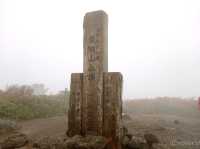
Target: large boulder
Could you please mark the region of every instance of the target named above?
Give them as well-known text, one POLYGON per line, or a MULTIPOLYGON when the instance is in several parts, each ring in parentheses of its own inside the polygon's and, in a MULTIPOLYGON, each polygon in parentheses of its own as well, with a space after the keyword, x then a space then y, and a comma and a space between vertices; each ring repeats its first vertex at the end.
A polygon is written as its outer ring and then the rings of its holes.
POLYGON ((13 134, 9 136, 4 140, 0 143, 0 148, 3 149, 12 149, 19 148, 24 146, 29 142, 27 136, 21 133, 15 133, 17 134, 13 134))
POLYGON ((150 149, 151 147, 152 149, 153 144, 155 144, 159 143, 159 140, 156 135, 155 135, 151 133, 147 133, 143 135, 145 136, 144 137, 150 149))
MULTIPOLYGON (((125 127, 123 127, 123 136, 121 144, 122 144, 122 148, 125 149, 152 149, 154 144, 158 144, 159 142, 159 140, 154 134, 150 133, 145 133, 143 137, 142 135, 138 136, 134 135, 129 133, 127 128, 125 127)), ((161 146, 157 146, 157 148, 159 147, 161 146)))

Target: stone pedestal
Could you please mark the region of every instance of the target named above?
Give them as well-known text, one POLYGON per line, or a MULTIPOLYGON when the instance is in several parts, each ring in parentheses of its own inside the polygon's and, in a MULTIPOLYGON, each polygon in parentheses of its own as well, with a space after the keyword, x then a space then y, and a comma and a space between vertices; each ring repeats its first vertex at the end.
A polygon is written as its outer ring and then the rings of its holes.
POLYGON ((81 134, 82 132, 82 115, 83 97, 83 73, 73 73, 72 75, 71 73, 71 78, 70 95, 69 107, 68 114, 68 135, 71 136, 75 135, 76 134, 81 134))
POLYGON ((111 137, 113 141, 113 144, 119 149, 121 144, 120 145, 121 135, 122 111, 122 77, 121 73, 117 72, 110 72, 108 73, 104 73, 104 80, 103 107, 103 136, 109 138, 111 137))

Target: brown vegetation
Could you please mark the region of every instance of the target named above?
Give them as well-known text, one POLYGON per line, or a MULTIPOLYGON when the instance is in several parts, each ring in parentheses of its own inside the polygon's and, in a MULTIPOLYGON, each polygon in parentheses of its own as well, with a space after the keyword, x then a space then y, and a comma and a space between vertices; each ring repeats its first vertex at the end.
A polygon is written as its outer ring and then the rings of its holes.
MULTIPOLYGON (((1 91, 0 94, 0 118, 3 119, 25 120, 29 119, 49 117, 59 115, 63 115, 66 111, 67 104, 68 100, 68 92, 65 93, 61 92, 55 95, 47 95, 43 92, 44 94, 35 95, 34 93, 34 89, 32 86, 24 85, 20 86, 16 85, 12 85, 14 86, 9 86, 5 91, 1 91)), ((45 91, 45 87, 44 89, 43 91, 45 91)))

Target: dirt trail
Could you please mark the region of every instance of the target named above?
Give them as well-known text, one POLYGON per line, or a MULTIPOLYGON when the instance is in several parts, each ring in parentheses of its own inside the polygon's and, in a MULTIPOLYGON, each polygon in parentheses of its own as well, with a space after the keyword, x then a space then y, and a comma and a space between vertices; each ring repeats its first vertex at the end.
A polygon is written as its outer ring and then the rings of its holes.
MULTIPOLYGON (((137 134, 144 134, 146 131, 151 132, 156 134, 161 138, 165 138, 162 140, 166 140, 166 137, 173 138, 171 137, 176 138, 182 140, 188 140, 200 138, 200 127, 199 129, 200 120, 190 118, 186 118, 174 116, 164 115, 144 115, 140 114, 142 115, 131 115, 132 119, 133 120, 124 121, 124 125, 128 128, 130 133, 137 134), (176 120, 180 121, 180 123, 175 125, 174 120, 176 120)), ((65 133, 67 129, 67 120, 66 116, 59 116, 57 117, 31 120, 18 123, 21 125, 21 129, 19 131, 26 134, 30 137, 33 138, 47 136, 57 136, 65 134, 65 133)))
POLYGON ((28 135, 29 137, 33 138, 45 136, 58 136, 64 134, 66 134, 65 133, 67 129, 67 124, 66 117, 64 116, 61 116, 57 117, 43 119, 39 119, 31 120, 18 123, 21 125, 20 133, 21 132, 28 135))
MULTIPOLYGON (((200 137, 200 120, 198 119, 182 117, 171 115, 161 115, 155 114, 157 115, 130 114, 130 118, 131 119, 127 120, 124 119, 124 125, 128 128, 129 132, 135 135, 136 136, 142 136, 147 132, 149 132, 155 134, 159 139, 161 143, 167 143, 179 141, 181 143, 185 141, 188 142, 195 142, 199 141, 200 137), (179 123, 174 123, 175 120, 179 121, 177 122, 179 123)), ((58 117, 48 118, 31 120, 22 122, 19 122, 19 125, 21 125, 21 127, 19 131, 27 135, 28 137, 33 139, 42 137, 46 136, 55 137, 64 135, 67 129, 67 117, 65 116, 60 116, 58 117)), ((0 136, 0 140, 6 137, 4 136, 0 136)), ((5 134, 8 135, 10 134, 5 134)))

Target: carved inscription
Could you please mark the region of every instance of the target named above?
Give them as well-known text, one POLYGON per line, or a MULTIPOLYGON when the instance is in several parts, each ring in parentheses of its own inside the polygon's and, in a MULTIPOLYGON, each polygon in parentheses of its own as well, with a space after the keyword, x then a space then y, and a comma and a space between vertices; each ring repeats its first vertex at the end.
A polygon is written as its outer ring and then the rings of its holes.
POLYGON ((102 11, 94 11, 86 14, 84 18, 84 58, 83 57, 84 62, 83 69, 84 73, 80 73, 72 74, 71 79, 70 102, 69 110, 68 115, 68 136, 81 135, 102 135, 108 138, 111 143, 109 149, 121 149, 120 143, 121 133, 121 125, 122 103, 122 75, 119 73, 108 72, 108 57, 107 44, 108 36, 107 38, 108 19, 106 13, 102 11))
POLYGON ((84 76, 84 93, 85 93, 83 98, 86 109, 82 110, 84 111, 83 113, 85 120, 83 120, 83 124, 84 132, 87 134, 91 134, 98 135, 102 134, 103 118, 103 73, 107 67, 108 64, 104 62, 108 58, 103 55, 107 55, 107 42, 102 41, 107 39, 103 37, 107 34, 107 15, 103 12, 99 12, 97 13, 92 13, 94 14, 89 13, 85 15, 84 22, 84 76))

